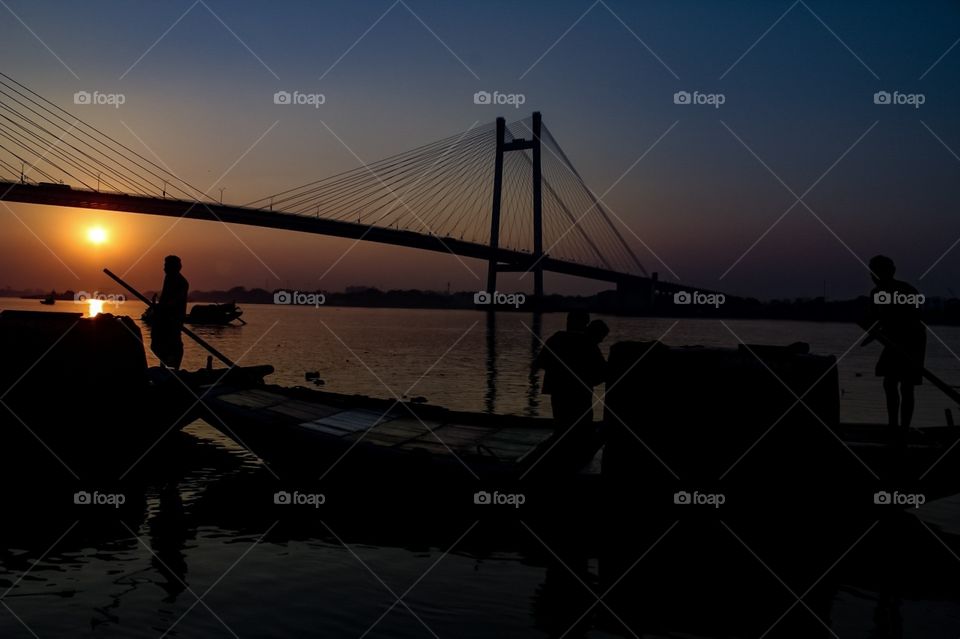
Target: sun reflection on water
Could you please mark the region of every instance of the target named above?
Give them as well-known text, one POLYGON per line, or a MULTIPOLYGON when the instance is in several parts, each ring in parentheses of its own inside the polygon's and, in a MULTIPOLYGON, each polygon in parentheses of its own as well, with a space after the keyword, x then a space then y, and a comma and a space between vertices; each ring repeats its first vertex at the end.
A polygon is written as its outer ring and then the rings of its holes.
POLYGON ((95 317, 100 314, 104 312, 105 301, 100 299, 88 298, 86 301, 88 305, 87 312, 87 317, 95 317))

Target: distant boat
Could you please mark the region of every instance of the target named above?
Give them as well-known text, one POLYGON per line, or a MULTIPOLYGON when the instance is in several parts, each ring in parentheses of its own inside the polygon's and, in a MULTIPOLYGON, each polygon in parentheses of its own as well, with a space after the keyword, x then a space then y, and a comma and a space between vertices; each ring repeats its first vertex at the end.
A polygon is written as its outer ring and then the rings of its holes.
MULTIPOLYGON (((246 324, 242 318, 243 312, 235 303, 225 303, 223 304, 194 305, 184 320, 186 324, 199 325, 228 325, 235 321, 246 324)), ((141 319, 145 324, 150 325, 155 311, 150 307, 141 315, 141 319)))
POLYGON ((236 320, 244 324, 247 323, 241 319, 243 312, 235 303, 226 303, 222 304, 194 305, 190 310, 185 321, 190 324, 201 325, 226 325, 236 320))
POLYGON ((41 304, 50 306, 54 305, 56 300, 54 295, 56 294, 52 293, 40 301, 41 304))

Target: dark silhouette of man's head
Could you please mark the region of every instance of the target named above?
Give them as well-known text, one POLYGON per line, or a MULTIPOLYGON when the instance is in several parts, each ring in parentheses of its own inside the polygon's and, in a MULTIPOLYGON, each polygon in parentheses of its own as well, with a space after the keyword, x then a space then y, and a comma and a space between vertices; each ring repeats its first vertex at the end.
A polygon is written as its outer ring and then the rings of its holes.
POLYGON ((164 260, 164 272, 168 274, 175 274, 180 272, 182 267, 181 259, 175 255, 168 255, 164 260))
POLYGON ((566 323, 566 330, 573 332, 584 332, 589 324, 589 313, 582 310, 576 310, 568 312, 566 323))
POLYGON ((893 280, 896 268, 894 261, 889 257, 882 255, 876 255, 869 261, 869 268, 871 272, 872 279, 878 284, 889 282, 893 280))
POLYGON ((592 320, 587 327, 586 333, 589 338, 596 343, 599 344, 606 338, 610 331, 609 327, 603 320, 592 320))

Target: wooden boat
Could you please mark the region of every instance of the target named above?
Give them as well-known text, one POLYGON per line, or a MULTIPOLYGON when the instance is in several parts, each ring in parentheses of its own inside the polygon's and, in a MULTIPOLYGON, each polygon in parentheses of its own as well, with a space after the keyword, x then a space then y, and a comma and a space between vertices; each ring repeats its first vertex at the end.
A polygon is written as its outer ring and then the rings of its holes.
POLYGON ((739 495, 740 503, 773 508, 823 507, 832 503, 844 509, 882 504, 883 494, 922 494, 925 501, 959 492, 960 429, 949 427, 924 428, 902 435, 883 425, 841 423, 839 417, 839 383, 835 357, 810 354, 806 343, 782 347, 742 345, 738 348, 667 347, 659 343, 623 342, 613 345, 609 360, 611 378, 620 380, 606 395, 608 441, 603 470, 618 485, 640 493, 650 486, 665 485, 688 491, 721 492, 739 495))
MULTIPOLYGON (((239 321, 242 325, 246 323, 242 318, 243 312, 235 303, 226 303, 222 304, 213 304, 205 305, 197 304, 192 307, 184 320, 185 323, 193 325, 228 325, 235 321, 239 321)), ((147 325, 151 324, 154 311, 150 306, 141 316, 141 320, 147 325)))
POLYGON ((732 349, 680 348, 625 342, 612 347, 609 385, 603 422, 596 424, 604 442, 602 473, 582 471, 602 442, 593 430, 587 442, 557 439, 550 419, 454 411, 427 405, 271 385, 234 389, 221 385, 211 390, 204 401, 210 412, 203 418, 274 467, 283 478, 315 479, 333 474, 363 485, 372 475, 381 478, 370 485, 382 487, 382 477, 390 477, 391 485, 422 478, 435 484, 485 481, 541 487, 572 478, 558 493, 576 486, 590 501, 599 489, 616 503, 670 508, 679 492, 722 492, 742 507, 827 508, 882 507, 878 495, 922 492, 925 500, 960 492, 960 476, 954 471, 960 459, 960 429, 948 427, 914 430, 902 441, 895 441, 885 426, 839 423, 839 389, 834 357, 811 355, 805 345, 732 349))
POLYGON ((237 390, 222 385, 209 391, 204 403, 210 412, 204 419, 288 476, 314 479, 333 471, 343 474, 396 472, 403 479, 483 480, 516 481, 528 477, 532 480, 572 474, 587 464, 600 446, 599 437, 593 437, 587 446, 574 448, 556 437, 551 419, 454 411, 440 407, 353 395, 345 395, 303 388, 285 388, 271 385, 237 390))
MULTIPOLYGON (((187 372, 148 367, 141 332, 131 318, 102 314, 86 319, 79 313, 66 313, 8 310, 0 312, 0 394, 4 405, 0 418, 2 470, 36 465, 38 460, 49 466, 71 469, 74 473, 113 474, 114 480, 159 441, 197 418, 197 398, 214 373, 207 371, 187 372)), ((242 378, 232 374, 235 383, 243 385, 242 378)))
POLYGON ((235 321, 239 321, 245 323, 241 318, 243 311, 234 303, 225 303, 223 304, 194 305, 190 310, 185 321, 187 323, 195 325, 226 325, 235 321))

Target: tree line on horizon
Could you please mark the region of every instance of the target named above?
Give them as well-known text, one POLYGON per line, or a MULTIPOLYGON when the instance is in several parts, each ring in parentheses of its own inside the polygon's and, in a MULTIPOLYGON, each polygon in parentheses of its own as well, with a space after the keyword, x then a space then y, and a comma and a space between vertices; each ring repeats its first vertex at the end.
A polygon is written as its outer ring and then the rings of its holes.
MULTIPOLYGON (((587 296, 549 294, 535 307, 542 311, 562 311, 583 308, 599 313, 660 317, 739 318, 846 322, 862 320, 870 303, 868 295, 842 300, 827 300, 822 297, 762 300, 728 295, 720 306, 674 304, 671 295, 660 295, 651 300, 642 300, 610 290, 587 296)), ((328 306, 452 309, 481 309, 475 302, 476 291, 447 292, 415 289, 398 289, 384 290, 368 286, 351 286, 340 292, 331 292, 318 289, 301 293, 322 293, 328 306)), ((279 288, 272 290, 238 286, 225 290, 190 291, 189 301, 194 303, 274 304, 277 292, 295 290, 279 288)), ((931 297, 926 299, 921 309, 922 320, 930 324, 960 325, 960 298, 931 297)), ((51 292, 36 289, 18 290, 7 287, 0 290, 0 297, 39 299, 47 297, 51 292)), ((75 301, 76 292, 69 290, 54 294, 56 300, 75 301)), ((517 308, 510 307, 496 310, 529 312, 535 308, 531 305, 522 305, 517 308)), ((155 291, 147 291, 145 296, 150 297, 155 291)))

